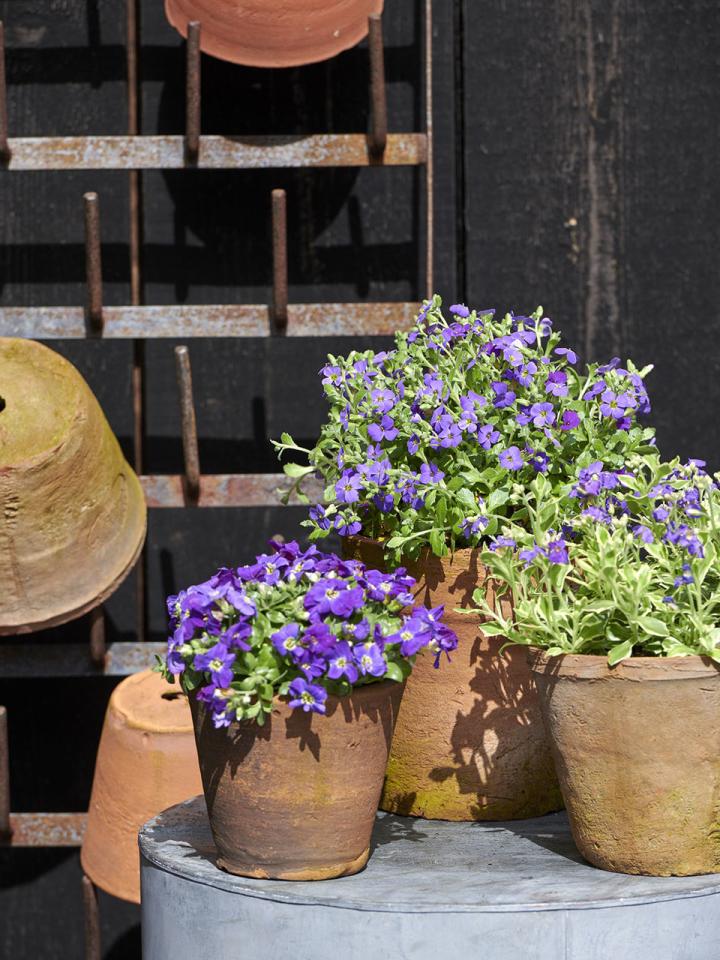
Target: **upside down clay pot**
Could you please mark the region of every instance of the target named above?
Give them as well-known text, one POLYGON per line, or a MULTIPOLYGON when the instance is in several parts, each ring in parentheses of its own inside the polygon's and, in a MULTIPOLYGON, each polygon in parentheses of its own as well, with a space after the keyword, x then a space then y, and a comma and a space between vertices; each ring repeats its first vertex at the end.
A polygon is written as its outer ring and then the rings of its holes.
POLYGON ((30 632, 58 625, 86 613, 110 595, 130 571, 140 552, 145 537, 146 506, 139 480, 126 461, 99 404, 79 372, 58 353, 33 340, 0 337, 0 582, 0 635, 30 632))
MULTIPOLYGON (((381 803, 382 809, 400 814, 459 821, 516 819, 542 815, 562 807, 553 761, 525 651, 520 648, 508 648, 500 657, 501 639, 484 637, 478 630, 479 619, 455 612, 456 608, 473 606, 472 595, 477 587, 485 588, 489 603, 494 601, 494 589, 476 550, 465 549, 443 559, 427 553, 416 563, 407 563, 408 571, 418 581, 415 591, 417 605, 432 607, 445 604, 444 622, 458 634, 459 644, 449 663, 444 655, 438 669, 434 669, 434 656, 428 652, 420 653, 408 681, 397 720, 381 803)), ((348 538, 344 544, 345 554, 361 560, 372 568, 385 568, 381 544, 362 538, 348 538)))
POLYGON ((247 721, 216 730, 203 705, 192 697, 191 702, 208 815, 218 854, 218 866, 234 874, 258 878, 297 880, 318 880, 358 873, 366 863, 396 714, 403 692, 403 685, 389 680, 356 688, 348 697, 326 699, 326 716, 291 708, 278 697, 264 726, 247 721))
POLYGON ((86 830, 81 851, 81 862, 86 875, 101 889, 124 900, 140 903, 139 856, 137 846, 138 831, 145 822, 168 807, 199 794, 202 790, 188 699, 177 685, 170 685, 157 673, 144 671, 124 679, 115 689, 109 701, 97 756, 86 830))
POLYGON ((575 655, 548 656, 544 652, 530 651, 529 658, 538 687, 575 843, 584 857, 595 866, 616 872, 662 876, 680 876, 720 872, 720 665, 698 656, 663 658, 634 657, 609 668, 606 657, 575 655))
POLYGON ((164 0, 167 19, 183 36, 187 36, 187 23, 198 20, 201 25, 201 47, 204 52, 224 60, 255 67, 285 67, 302 65, 324 60, 354 46, 368 34, 368 16, 382 12, 384 0, 164 0))

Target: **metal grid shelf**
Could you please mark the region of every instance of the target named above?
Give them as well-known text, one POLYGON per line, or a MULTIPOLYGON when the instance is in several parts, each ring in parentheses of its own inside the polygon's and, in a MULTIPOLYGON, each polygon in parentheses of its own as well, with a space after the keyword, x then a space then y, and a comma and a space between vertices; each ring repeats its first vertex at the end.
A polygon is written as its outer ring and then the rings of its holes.
MULTIPOLYGON (((4 33, 0 22, 0 177, 19 171, 119 170, 128 172, 130 223, 130 306, 103 306, 99 201, 95 193, 84 196, 87 298, 86 307, 0 307, 0 335, 53 339, 129 339, 134 341, 133 379, 134 461, 150 508, 278 506, 279 492, 289 481, 281 474, 201 475, 189 353, 184 345, 175 349, 182 421, 184 476, 143 476, 145 339, 155 338, 388 335, 414 319, 419 303, 288 304, 286 193, 272 192, 273 287, 270 305, 143 305, 141 268, 142 204, 140 171, 161 169, 196 170, 295 168, 421 166, 425 167, 426 289, 430 296, 433 284, 432 0, 424 0, 426 132, 388 133, 382 28, 380 17, 370 17, 369 36, 371 124, 368 134, 318 134, 306 136, 229 137, 201 135, 201 88, 200 23, 189 24, 186 48, 186 119, 184 136, 139 136, 139 0, 126 0, 128 136, 46 137, 10 137, 8 125, 4 33)), ((144 641, 145 574, 142 560, 138 566, 138 640, 106 644, 102 609, 89 615, 89 643, 55 644, 27 642, 0 644, 0 675, 9 678, 68 677, 124 675, 150 667, 165 645, 144 641)), ((0 706, 0 846, 80 846, 85 827, 86 813, 10 813, 6 708, 0 706)), ((83 881, 88 959, 100 957, 97 895, 86 876, 83 881)))

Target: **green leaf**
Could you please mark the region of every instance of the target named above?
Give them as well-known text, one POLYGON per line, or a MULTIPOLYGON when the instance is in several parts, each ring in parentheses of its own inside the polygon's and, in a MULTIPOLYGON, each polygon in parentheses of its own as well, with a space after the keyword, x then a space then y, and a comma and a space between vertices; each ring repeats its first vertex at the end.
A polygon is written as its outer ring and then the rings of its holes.
POLYGON ((387 662, 385 678, 398 682, 402 682, 405 678, 401 668, 397 663, 391 662, 387 662))
POLYGON ((608 665, 613 666, 632 655, 633 642, 629 639, 617 644, 610 649, 608 653, 608 665))
POLYGON ((298 478, 306 476, 316 469, 312 466, 304 466, 293 463, 288 463, 283 466, 284 473, 291 478, 298 478))
POLYGON ((667 636, 669 632, 666 624, 662 621, 656 618, 649 616, 638 617, 637 622, 638 626, 645 632, 652 636, 657 636, 662 637, 667 636))
POLYGON ((434 554, 439 557, 445 556, 448 552, 445 534, 444 531, 435 528, 430 531, 429 538, 429 542, 434 554))

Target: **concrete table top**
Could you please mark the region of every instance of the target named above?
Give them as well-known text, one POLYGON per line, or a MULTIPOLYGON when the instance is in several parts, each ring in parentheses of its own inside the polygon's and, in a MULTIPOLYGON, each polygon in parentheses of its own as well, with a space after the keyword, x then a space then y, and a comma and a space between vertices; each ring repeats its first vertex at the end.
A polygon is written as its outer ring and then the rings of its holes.
POLYGON ((236 877, 218 869, 202 796, 167 810, 144 826, 139 836, 142 862, 144 960, 211 957, 272 960, 291 956, 296 960, 436 959, 450 950, 489 960, 626 960, 717 960, 720 956, 720 875, 661 879, 614 874, 593 868, 578 855, 564 814, 504 823, 452 823, 378 814, 368 868, 356 876, 318 882, 262 881, 236 877), (231 930, 241 938, 234 946, 231 930), (224 932, 214 944, 219 927, 224 932))

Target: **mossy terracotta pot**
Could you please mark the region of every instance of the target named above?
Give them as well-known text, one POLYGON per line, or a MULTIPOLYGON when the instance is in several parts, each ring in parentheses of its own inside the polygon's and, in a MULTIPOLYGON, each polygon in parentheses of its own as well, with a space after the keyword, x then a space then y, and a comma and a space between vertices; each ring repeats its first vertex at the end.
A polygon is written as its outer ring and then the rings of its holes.
POLYGON ((77 370, 60 355, 41 344, 27 339, 0 338, 0 568, 0 635, 23 633, 52 627, 86 613, 112 593, 134 565, 145 540, 146 506, 139 480, 126 461, 95 396, 77 370))
POLYGON ((328 59, 354 46, 368 34, 368 16, 382 12, 384 0, 165 0, 166 15, 171 25, 186 37, 188 22, 199 21, 201 25, 201 49, 212 56, 235 63, 258 67, 281 67, 298 66, 328 59))
POLYGON ((170 685, 157 673, 144 671, 124 679, 114 690, 109 701, 97 756, 86 830, 81 851, 81 862, 86 875, 101 889, 124 900, 140 903, 139 862, 137 836, 141 825, 168 807, 202 793, 202 788, 188 700, 177 685, 170 685))
POLYGON ((699 656, 664 658, 632 658, 610 668, 605 657, 573 655, 549 656, 534 650, 529 655, 555 757, 560 782, 574 838, 580 852, 592 865, 615 872, 661 876, 681 876, 720 872, 720 665, 699 656))
POLYGON ((216 730, 201 703, 191 700, 202 777, 210 824, 218 853, 217 865, 233 874, 258 878, 297 880, 319 880, 358 873, 366 864, 396 715, 403 692, 403 684, 387 681, 356 688, 348 698, 327 697, 325 715, 306 713, 277 698, 264 727, 247 721, 216 730))
MULTIPOLYGON (((476 550, 465 549, 441 560, 428 552, 416 563, 407 563, 409 573, 417 579, 416 603, 430 607, 445 604, 444 622, 458 634, 459 648, 435 670, 433 654, 421 652, 407 684, 394 735, 381 803, 382 809, 401 814, 458 821, 503 820, 538 816, 562 807, 554 766, 525 650, 511 647, 500 656, 501 640, 482 636, 479 619, 456 612, 457 608, 471 607, 474 589, 484 589, 489 602, 494 603, 494 588, 476 550)), ((345 554, 362 560, 371 568, 385 569, 381 544, 364 538, 348 538, 344 544, 345 554)))

